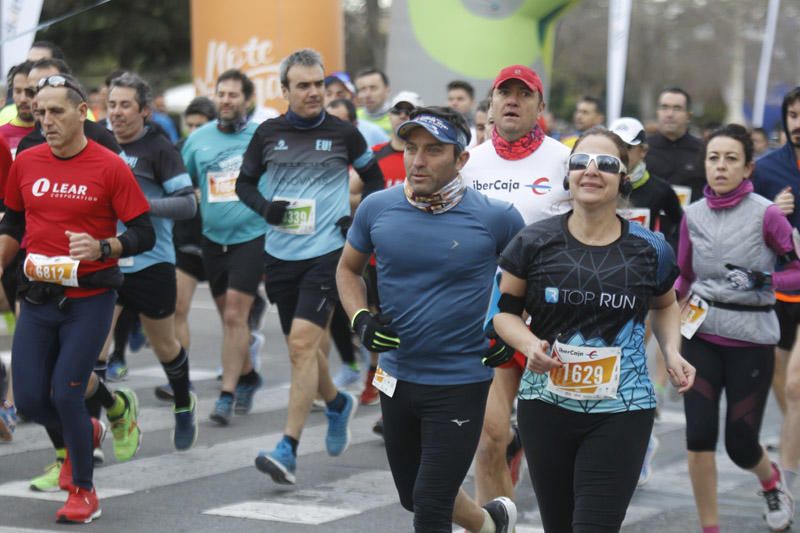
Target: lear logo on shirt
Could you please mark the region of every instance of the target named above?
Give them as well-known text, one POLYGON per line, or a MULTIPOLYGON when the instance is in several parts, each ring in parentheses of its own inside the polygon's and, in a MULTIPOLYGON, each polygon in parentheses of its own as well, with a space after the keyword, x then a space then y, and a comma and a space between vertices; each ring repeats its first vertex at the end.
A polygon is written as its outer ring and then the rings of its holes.
POLYGON ((276 145, 274 150, 277 151, 283 151, 288 150, 288 145, 284 139, 280 139, 276 145))
POLYGON ((552 190, 552 186, 548 177, 542 177, 537 179, 531 184, 525 186, 532 189, 533 194, 538 195, 545 195, 552 190))
POLYGON ((323 139, 316 139, 315 151, 331 151, 333 142, 331 140, 323 139))
POLYGON ((97 201, 97 197, 88 196, 88 187, 85 185, 79 185, 67 183, 51 182, 47 177, 43 177, 35 181, 32 187, 32 194, 37 197, 41 197, 47 194, 52 198, 71 199, 75 199, 87 201, 97 201))
POLYGON ((506 179, 501 178, 493 181, 481 182, 473 179, 473 188, 478 191, 510 191, 517 190, 521 187, 519 183, 511 179, 506 178, 506 179))
POLYGON ((547 287, 545 290, 545 299, 546 303, 558 303, 559 301, 571 305, 596 305, 600 307, 615 309, 634 309, 636 302, 636 296, 624 294, 601 292, 599 294, 592 291, 588 291, 564 289, 559 289, 555 287, 547 287))

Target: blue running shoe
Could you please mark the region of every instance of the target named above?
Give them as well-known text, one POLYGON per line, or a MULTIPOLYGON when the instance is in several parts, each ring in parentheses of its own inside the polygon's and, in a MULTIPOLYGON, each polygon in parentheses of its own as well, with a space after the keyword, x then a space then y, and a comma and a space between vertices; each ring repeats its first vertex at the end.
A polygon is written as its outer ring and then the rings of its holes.
POLYGON ((339 456, 346 450, 349 445, 351 438, 350 423, 357 409, 358 403, 353 395, 347 392, 340 391, 340 394, 344 395, 346 402, 344 408, 339 412, 326 408, 325 414, 328 419, 328 428, 325 441, 327 453, 331 456, 339 456))
POLYGON ((347 364, 342 364, 337 374, 333 379, 333 382, 337 389, 342 389, 347 387, 356 383, 360 383, 360 371, 358 367, 354 367, 347 364))
POLYGON ((214 410, 210 416, 211 420, 221 425, 225 426, 229 424, 233 409, 233 400, 230 396, 225 396, 220 398, 216 401, 214 410))
POLYGON ((255 465, 258 470, 266 474, 270 475, 273 481, 278 484, 291 485, 295 484, 296 479, 294 474, 296 470, 296 457, 292 451, 291 445, 286 440, 282 439, 276 446, 272 452, 260 451, 255 460, 255 465))
POLYGON ((131 352, 135 353, 139 351, 145 345, 147 341, 146 337, 143 332, 141 322, 137 315, 136 320, 129 336, 128 342, 128 346, 131 352))
POLYGON ((12 440, 15 428, 19 420, 15 406, 6 401, 1 403, 0 404, 0 441, 8 442, 12 440))
POLYGON ((258 378, 255 384, 246 384, 241 382, 236 385, 234 411, 236 415, 246 415, 251 411, 255 392, 263 385, 263 380, 261 376, 257 374, 258 378))
POLYGON ((649 480, 652 474, 652 460, 659 446, 659 441, 655 436, 651 434, 646 452, 640 473, 639 479, 637 485, 638 487, 645 485, 649 480))
POLYGON ((190 396, 191 402, 189 407, 174 410, 175 418, 175 427, 173 433, 173 440, 176 450, 182 451, 190 449, 196 442, 198 435, 198 426, 196 418, 196 414, 197 398, 194 392, 190 392, 190 396))
POLYGON ((128 369, 125 363, 121 361, 117 360, 113 360, 108 363, 106 377, 108 381, 117 382, 122 381, 126 378, 128 373, 128 369))

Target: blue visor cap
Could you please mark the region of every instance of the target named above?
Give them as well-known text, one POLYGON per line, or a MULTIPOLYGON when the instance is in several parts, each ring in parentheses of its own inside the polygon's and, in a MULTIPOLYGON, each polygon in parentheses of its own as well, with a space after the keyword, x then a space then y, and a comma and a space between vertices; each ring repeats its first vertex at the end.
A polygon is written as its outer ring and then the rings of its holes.
POLYGON ((466 149, 468 142, 467 136, 460 129, 450 122, 434 115, 426 114, 420 114, 413 119, 405 122, 400 125, 397 130, 398 137, 403 140, 408 140, 409 133, 416 127, 422 127, 438 140, 443 143, 457 145, 462 150, 466 149))

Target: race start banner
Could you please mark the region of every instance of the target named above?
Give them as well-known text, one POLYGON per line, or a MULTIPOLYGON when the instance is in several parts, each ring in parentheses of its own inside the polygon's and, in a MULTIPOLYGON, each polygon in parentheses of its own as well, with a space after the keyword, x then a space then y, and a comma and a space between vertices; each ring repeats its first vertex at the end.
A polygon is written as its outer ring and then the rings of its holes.
POLYGON ((343 12, 341 0, 226 0, 223 13, 217 0, 191 0, 192 73, 197 95, 213 96, 216 78, 227 69, 240 69, 254 81, 257 105, 280 112, 286 111, 286 103, 282 95, 279 74, 279 63, 292 52, 302 48, 313 48, 322 54, 326 73, 342 69, 344 62, 343 12))

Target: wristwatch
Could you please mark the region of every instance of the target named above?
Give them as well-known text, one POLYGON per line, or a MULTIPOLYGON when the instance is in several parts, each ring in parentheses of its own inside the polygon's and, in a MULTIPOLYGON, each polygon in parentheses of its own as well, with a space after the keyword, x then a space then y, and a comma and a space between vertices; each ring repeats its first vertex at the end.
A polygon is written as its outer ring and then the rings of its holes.
POLYGON ((106 240, 104 239, 99 241, 100 247, 100 256, 98 260, 103 261, 109 257, 112 251, 111 244, 106 240))

